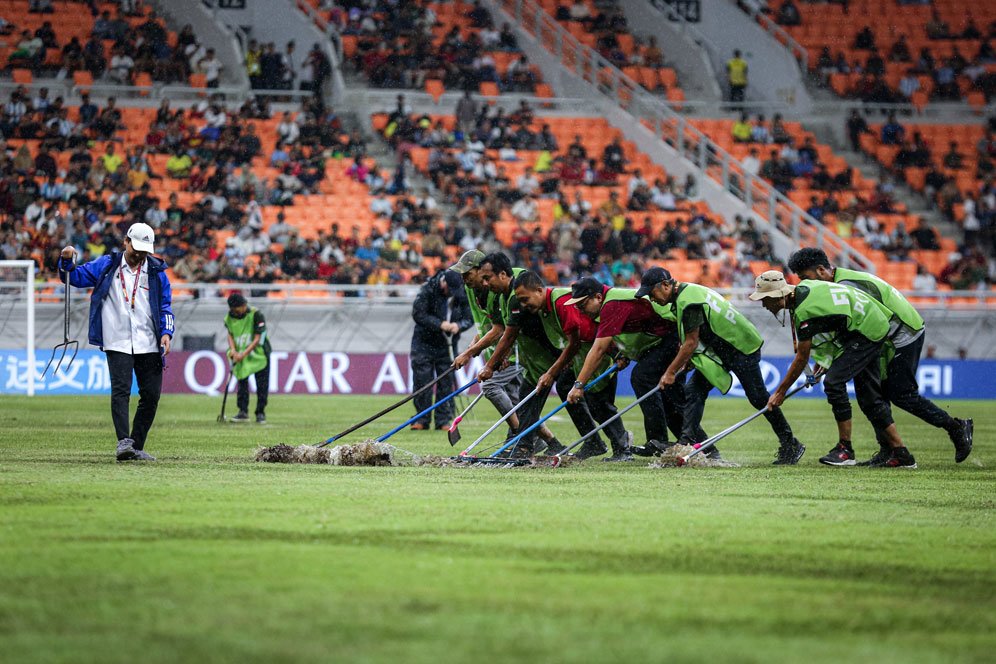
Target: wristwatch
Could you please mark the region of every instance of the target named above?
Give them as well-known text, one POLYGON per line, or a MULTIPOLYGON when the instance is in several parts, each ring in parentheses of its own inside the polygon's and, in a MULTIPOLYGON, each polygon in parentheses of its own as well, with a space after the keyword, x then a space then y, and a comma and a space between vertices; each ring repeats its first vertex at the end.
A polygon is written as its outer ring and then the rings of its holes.
POLYGON ((579 381, 575 381, 573 385, 574 390, 575 389, 582 389, 584 388, 584 384, 579 381))

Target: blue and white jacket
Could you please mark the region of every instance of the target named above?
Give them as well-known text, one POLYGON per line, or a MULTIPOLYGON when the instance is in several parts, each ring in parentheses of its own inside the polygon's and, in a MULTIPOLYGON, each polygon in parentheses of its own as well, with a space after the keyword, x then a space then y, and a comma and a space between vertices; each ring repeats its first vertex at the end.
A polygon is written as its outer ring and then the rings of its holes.
MULTIPOLYGON (((102 319, 101 312, 103 304, 113 283, 113 277, 121 263, 124 254, 120 252, 114 252, 100 257, 87 263, 73 267, 73 261, 60 258, 59 267, 61 280, 65 281, 65 272, 69 272, 71 286, 78 288, 94 288, 91 297, 89 315, 89 343, 103 349, 102 319)), ((153 316, 156 339, 160 339, 165 334, 172 337, 174 332, 174 318, 171 306, 171 286, 166 272, 167 266, 161 259, 148 255, 147 260, 149 275, 149 294, 151 307, 154 312, 158 303, 159 317, 153 316)))

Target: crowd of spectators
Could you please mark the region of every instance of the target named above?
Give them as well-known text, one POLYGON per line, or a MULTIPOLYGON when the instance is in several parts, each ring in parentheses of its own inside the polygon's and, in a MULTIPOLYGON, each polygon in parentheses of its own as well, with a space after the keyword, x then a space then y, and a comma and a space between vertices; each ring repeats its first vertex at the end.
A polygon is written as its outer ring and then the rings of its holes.
POLYGON ((309 91, 319 94, 332 74, 332 65, 318 43, 313 44, 312 49, 302 56, 298 52, 295 41, 288 41, 280 52, 273 41, 263 44, 252 38, 247 45, 245 56, 245 67, 252 89, 275 90, 295 90, 309 91))
MULTIPOLYGON (((899 33, 885 42, 871 25, 866 25, 855 34, 853 42, 845 49, 824 45, 814 66, 826 81, 831 74, 859 74, 857 82, 848 94, 869 103, 909 103, 920 90, 933 100, 960 100, 965 89, 981 90, 989 98, 996 90, 996 75, 986 70, 987 66, 996 63, 996 52, 991 41, 996 37, 996 21, 987 26, 978 26, 970 14, 966 15, 963 25, 958 28, 951 27, 934 9, 930 20, 923 27, 923 35, 915 35, 918 44, 925 38, 930 41, 959 41, 950 51, 938 56, 928 44, 917 48, 909 44, 907 34, 899 33), (888 71, 902 71, 897 85, 888 81, 888 71)), ((802 21, 796 0, 784 0, 774 12, 776 21, 787 27, 799 26, 802 21)))
MULTIPOLYGON (((728 285, 738 265, 731 253, 743 261, 773 259, 770 238, 745 221, 731 234, 690 203, 697 195, 697 184, 693 176, 680 183, 673 178, 646 180, 640 170, 626 167, 629 161, 618 138, 607 143, 600 154, 591 154, 579 134, 568 146, 559 146, 549 128, 524 102, 514 113, 506 114, 502 108, 479 104, 468 94, 457 106, 453 127, 409 112, 402 97, 388 116, 383 133, 408 165, 406 153, 416 146, 429 149, 426 174, 443 203, 457 212, 436 227, 443 244, 457 245, 463 250, 474 248, 499 249, 498 225, 511 219, 515 226, 506 247, 519 264, 541 270, 543 265, 552 265, 562 283, 588 273, 611 285, 633 285, 649 261, 677 258, 718 260, 724 269, 706 268, 706 275, 714 285, 728 285), (646 212, 686 211, 658 229, 646 212), (596 207, 585 196, 598 187, 609 187, 608 197, 596 207), (525 161, 527 165, 515 179, 507 175, 506 164, 525 161), (548 199, 551 219, 540 218, 540 199, 548 199), (571 196, 564 187, 574 188, 571 196)), ((423 240, 423 254, 431 255, 425 245, 432 233, 423 240)))
MULTIPOLYGON (((918 131, 908 132, 905 126, 894 115, 890 115, 877 134, 880 145, 897 146, 898 151, 889 170, 896 179, 904 179, 908 168, 925 169, 923 193, 926 199, 948 219, 959 224, 961 235, 959 242, 964 253, 996 257, 996 137, 996 117, 989 119, 982 138, 973 146, 951 141, 945 146, 934 146, 918 131), (972 189, 959 190, 956 174, 960 171, 970 173, 976 184, 972 189)), ((873 132, 861 114, 854 113, 847 123, 847 129, 853 146, 860 146, 860 135, 873 132)), ((918 248, 937 248, 916 242, 918 248)))
MULTIPOLYGON (((191 74, 203 74, 207 87, 218 87, 224 67, 213 50, 199 43, 190 24, 183 26, 171 46, 170 34, 156 13, 140 3, 123 0, 113 14, 107 10, 101 11, 95 2, 82 2, 79 11, 87 11, 94 17, 92 30, 85 39, 75 35, 68 38, 57 34, 51 21, 45 20, 38 28, 31 30, 0 20, 7 34, 18 37, 6 63, 6 69, 30 69, 36 77, 72 78, 75 71, 88 71, 94 79, 122 85, 133 85, 139 75, 147 75, 153 80, 165 83, 187 83, 191 74)), ((50 2, 31 3, 32 11, 44 14, 54 13, 50 2)))
POLYGON ((592 12, 585 0, 573 0, 573 2, 563 2, 557 6, 554 16, 557 20, 565 24, 581 24, 587 32, 595 36, 595 50, 619 69, 631 66, 645 66, 653 68, 661 68, 665 66, 664 54, 653 35, 643 39, 630 35, 628 22, 618 0, 598 0, 594 1, 595 13, 592 12), (627 35, 633 39, 633 48, 624 48, 620 40, 620 35, 627 35))
POLYGON ((475 90, 484 82, 495 83, 500 90, 531 92, 538 81, 538 73, 518 47, 518 41, 510 24, 505 23, 498 27, 490 13, 482 4, 476 3, 447 30, 428 3, 397 3, 386 0, 371 2, 350 2, 322 3, 331 23, 337 26, 342 36, 356 38, 357 49, 350 59, 355 69, 363 72, 370 84, 376 87, 421 89, 428 79, 440 80, 447 89, 475 90), (502 72, 495 56, 499 51, 511 55, 502 72))
POLYGON ((68 120, 60 99, 44 109, 21 101, 42 127, 69 121, 69 140, 56 146, 39 140, 34 158, 25 139, 35 138, 20 123, 10 142, 0 141, 0 256, 5 259, 35 258, 41 264, 43 277, 54 278, 59 249, 67 243, 75 246, 85 261, 121 247, 124 232, 133 222, 144 221, 157 229, 157 250, 182 280, 204 282, 232 279, 260 282, 311 279, 347 284, 405 280, 400 270, 421 268, 421 257, 408 244, 395 248, 395 236, 363 238, 356 228, 341 232, 335 223, 312 239, 304 239, 283 213, 264 231, 262 208, 267 205, 292 206, 298 197, 318 192, 326 177, 345 177, 345 158, 362 159, 367 149, 359 133, 343 133, 336 113, 310 97, 296 114, 284 113, 276 127, 277 138, 272 154, 264 154, 254 123, 271 116, 265 102, 250 101, 229 109, 217 96, 186 110, 174 110, 166 100, 157 111, 141 144, 125 145, 116 132, 124 128, 113 98, 100 108, 87 98, 75 114, 80 122, 68 120), (164 195, 163 179, 173 180, 190 203, 182 206, 177 192, 164 195), (260 165, 279 169, 272 180, 260 175, 260 165), (341 174, 325 167, 330 158, 343 165, 341 174), (158 172, 152 165, 163 161, 154 155, 170 155, 158 172), (219 231, 229 236, 224 245, 217 241, 219 231))

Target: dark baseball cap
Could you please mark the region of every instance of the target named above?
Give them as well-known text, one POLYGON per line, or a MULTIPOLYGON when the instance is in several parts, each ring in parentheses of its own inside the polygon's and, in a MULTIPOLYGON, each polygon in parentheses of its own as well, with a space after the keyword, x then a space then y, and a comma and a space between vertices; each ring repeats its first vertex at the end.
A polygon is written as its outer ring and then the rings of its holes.
POLYGON ((229 308, 234 308, 242 306, 247 304, 246 298, 240 293, 233 293, 228 296, 227 301, 229 308))
POLYGON ((674 281, 671 274, 667 269, 660 267, 653 267, 645 271, 641 279, 641 284, 636 293, 636 298, 641 298, 649 295, 653 288, 660 284, 674 281))
POLYGON ((480 267, 486 256, 484 253, 478 250, 471 250, 464 253, 457 262, 448 269, 462 275, 469 271, 480 267))
POLYGON ((565 303, 568 305, 578 304, 590 296, 602 293, 604 289, 603 285, 596 279, 592 277, 586 277, 572 284, 571 291, 571 298, 565 303))
POLYGON ((441 280, 445 281, 451 293, 456 292, 463 288, 463 282, 461 276, 455 272, 449 269, 442 272, 441 280))

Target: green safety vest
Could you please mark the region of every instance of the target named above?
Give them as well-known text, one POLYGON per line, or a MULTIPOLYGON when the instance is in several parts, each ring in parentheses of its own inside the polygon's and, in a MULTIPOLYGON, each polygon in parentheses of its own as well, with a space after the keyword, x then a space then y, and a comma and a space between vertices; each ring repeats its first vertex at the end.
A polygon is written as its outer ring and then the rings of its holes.
MULTIPOLYGON (((689 306, 702 305, 707 324, 712 332, 729 343, 737 350, 748 356, 761 348, 763 341, 756 328, 728 301, 712 289, 696 284, 689 283, 680 286, 677 297, 671 307, 677 320, 679 339, 683 344, 686 333, 683 326, 684 311, 689 306)), ((701 340, 691 359, 692 364, 707 380, 724 394, 728 392, 732 384, 732 377, 714 350, 708 347, 701 340)))
MULTIPOLYGON (((794 313, 794 324, 799 331, 806 321, 829 316, 843 315, 847 317, 847 329, 875 342, 886 340, 890 327, 891 312, 882 304, 856 289, 846 285, 813 280, 803 280, 798 286, 809 288, 809 294, 801 303, 797 303, 794 313)), ((812 339, 812 357, 817 364, 827 367, 844 351, 836 333, 820 333, 812 339)))
POLYGON ((906 326, 915 332, 924 328, 924 320, 918 312, 897 289, 878 277, 869 273, 842 268, 835 268, 834 273, 834 282, 850 285, 866 293, 882 304, 906 326))
MULTIPOLYGON (((465 285, 465 291, 471 311, 472 318, 477 328, 479 337, 483 338, 493 326, 490 316, 489 311, 496 296, 492 291, 488 290, 487 292, 485 308, 482 308, 478 302, 475 290, 465 285)), ((486 362, 493 355, 493 348, 486 348, 482 355, 486 362)), ((514 363, 514 352, 511 359, 514 363)))
MULTIPOLYGON (((551 358, 549 349, 544 346, 541 342, 527 335, 520 333, 517 338, 515 352, 518 359, 518 363, 523 369, 527 381, 535 384, 538 379, 552 364, 556 360, 555 356, 551 358)), ((513 290, 506 294, 496 294, 503 321, 507 324, 510 314, 510 301, 514 294, 513 290)), ((524 268, 514 267, 513 272, 513 279, 523 272, 524 268)))
MULTIPOLYGON (((234 340, 236 350, 241 353, 251 344, 255 334, 254 325, 256 308, 249 307, 246 315, 240 319, 225 315, 224 324, 234 340)), ((234 365, 232 372, 238 380, 242 380, 260 371, 267 365, 268 361, 264 346, 266 345, 266 332, 265 329, 261 336, 260 342, 252 352, 241 361, 234 365)))
MULTIPOLYGON (((663 338, 642 332, 624 332, 613 337, 616 345, 627 359, 637 361, 649 349, 661 342, 663 338)), ((604 294, 604 302, 632 300, 636 299, 636 289, 620 288, 611 288, 604 294)), ((647 300, 661 317, 672 322, 676 322, 673 312, 667 307, 661 306, 647 300)), ((596 321, 600 320, 600 316, 596 321)))

